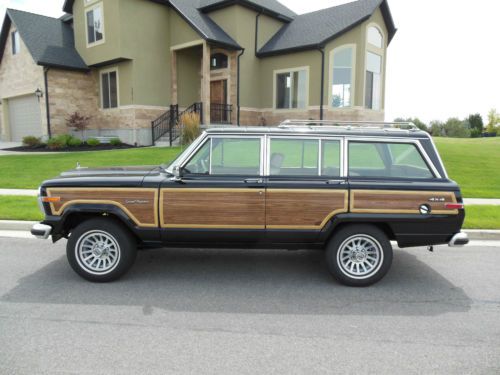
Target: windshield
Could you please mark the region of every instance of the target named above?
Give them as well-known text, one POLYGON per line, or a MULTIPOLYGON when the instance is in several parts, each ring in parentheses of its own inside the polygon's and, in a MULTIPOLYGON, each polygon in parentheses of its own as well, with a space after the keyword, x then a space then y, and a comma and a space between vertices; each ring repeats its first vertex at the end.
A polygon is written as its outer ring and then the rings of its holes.
POLYGON ((200 142, 200 140, 204 137, 205 133, 204 131, 198 138, 194 141, 183 151, 174 159, 169 163, 162 164, 161 167, 168 172, 168 173, 173 174, 173 168, 184 160, 187 156, 191 154, 193 150, 197 147, 200 142))

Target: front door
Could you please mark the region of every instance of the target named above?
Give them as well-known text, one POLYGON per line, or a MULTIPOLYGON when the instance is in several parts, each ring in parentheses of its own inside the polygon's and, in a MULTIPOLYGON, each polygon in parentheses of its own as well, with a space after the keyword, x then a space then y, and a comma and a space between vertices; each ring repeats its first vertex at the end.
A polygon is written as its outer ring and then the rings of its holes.
POLYGON ((181 181, 166 180, 162 185, 160 197, 160 222, 163 240, 169 243, 195 243, 199 242, 222 243, 248 243, 261 241, 265 234, 265 187, 262 177, 263 141, 262 137, 210 136, 183 167, 181 181))
POLYGON ((316 241, 321 231, 325 229, 336 215, 348 212, 348 186, 342 170, 342 140, 338 138, 322 139, 310 137, 277 137, 269 137, 269 154, 268 167, 269 177, 267 181, 266 204, 266 226, 268 233, 268 239, 274 242, 310 243, 316 241))
POLYGON ((227 80, 218 80, 216 81, 211 81, 211 119, 211 123, 225 123, 228 121, 226 109, 227 101, 227 80))

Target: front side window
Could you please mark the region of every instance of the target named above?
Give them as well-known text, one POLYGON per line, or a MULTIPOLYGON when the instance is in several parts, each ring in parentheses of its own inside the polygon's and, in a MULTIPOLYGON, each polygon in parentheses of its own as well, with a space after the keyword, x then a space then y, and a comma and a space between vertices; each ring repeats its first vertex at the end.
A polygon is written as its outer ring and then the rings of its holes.
POLYGON ((118 107, 118 86, 117 71, 111 71, 109 72, 101 73, 101 84, 102 104, 102 108, 106 109, 118 107))
POLYGON ((96 6, 86 12, 87 32, 87 42, 89 45, 103 40, 104 36, 104 30, 103 15, 101 6, 96 6))
POLYGON ((332 99, 331 105, 335 108, 348 107, 352 105, 351 101, 352 93, 352 84, 354 53, 354 47, 348 47, 333 51, 333 70, 332 99))
POLYGON ((366 60, 366 74, 365 97, 365 104, 366 108, 376 110, 381 110, 381 81, 382 61, 382 57, 372 52, 367 51, 366 60))
POLYGON ((413 143, 394 143, 372 142, 349 142, 349 177, 378 178, 399 178, 418 179, 433 178, 433 175, 418 149, 413 143))
POLYGON ((11 33, 12 45, 12 54, 15 55, 19 53, 20 51, 20 38, 18 30, 11 33))
POLYGON ((260 175, 261 147, 261 142, 260 138, 212 138, 211 155, 211 169, 210 174, 215 175, 235 175, 256 176, 260 175))
POLYGON ((305 109, 307 104, 307 69, 281 73, 276 73, 276 109, 305 109))
POLYGON ((222 53, 216 53, 211 56, 211 70, 223 69, 228 68, 228 56, 222 53))

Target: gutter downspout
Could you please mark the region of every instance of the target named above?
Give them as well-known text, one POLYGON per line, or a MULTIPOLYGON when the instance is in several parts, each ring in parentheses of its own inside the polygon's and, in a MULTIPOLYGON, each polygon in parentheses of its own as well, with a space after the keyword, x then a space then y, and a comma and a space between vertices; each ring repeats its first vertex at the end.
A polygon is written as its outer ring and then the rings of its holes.
POLYGON ((320 88, 321 86, 320 93, 320 120, 323 120, 324 118, 323 105, 324 107, 324 87, 325 67, 325 54, 324 47, 322 46, 318 48, 322 56, 321 59, 322 59, 321 66, 321 83, 320 88))
POLYGON ((244 54, 245 50, 244 48, 243 48, 237 57, 237 126, 240 126, 240 59, 243 54, 244 54))
POLYGON ((49 139, 50 139, 52 135, 51 131, 50 112, 49 100, 48 83, 48 73, 49 69, 48 67, 44 67, 44 76, 45 96, 46 111, 47 123, 47 131, 49 139))

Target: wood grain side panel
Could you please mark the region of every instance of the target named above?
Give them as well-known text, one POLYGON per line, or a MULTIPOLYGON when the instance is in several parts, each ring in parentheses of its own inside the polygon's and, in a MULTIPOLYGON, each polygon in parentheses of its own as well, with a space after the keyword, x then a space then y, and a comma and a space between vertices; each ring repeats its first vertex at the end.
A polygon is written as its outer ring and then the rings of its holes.
POLYGON ((57 216, 62 215, 67 208, 75 204, 108 204, 116 206, 120 208, 140 227, 158 227, 158 221, 157 209, 158 205, 158 189, 133 188, 51 188, 47 190, 48 196, 59 197, 61 201, 50 203, 52 214, 57 216))
POLYGON ((356 213, 411 213, 420 214, 419 207, 423 204, 428 204, 431 208, 431 214, 458 214, 458 210, 450 210, 445 208, 445 203, 457 203, 455 193, 451 192, 413 191, 362 190, 351 190, 350 211, 356 213), (445 200, 437 202, 431 200, 436 198, 445 200))
POLYGON ((180 188, 178 189, 161 189, 160 206, 161 227, 166 228, 229 228, 252 229, 265 229, 265 197, 263 189, 198 189, 180 188))
POLYGON ((298 189, 268 189, 266 197, 266 227, 270 229, 321 229, 334 216, 348 211, 348 190, 328 190, 298 189))

